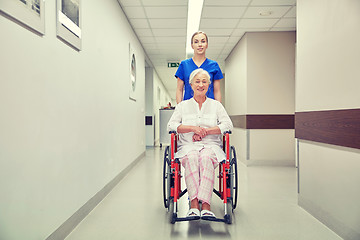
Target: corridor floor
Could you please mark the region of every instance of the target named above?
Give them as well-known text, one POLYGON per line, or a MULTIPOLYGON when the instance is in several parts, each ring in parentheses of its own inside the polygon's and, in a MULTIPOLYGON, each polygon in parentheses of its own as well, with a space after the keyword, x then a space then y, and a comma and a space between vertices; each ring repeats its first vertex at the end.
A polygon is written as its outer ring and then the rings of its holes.
MULTIPOLYGON (((296 168, 288 167, 264 167, 256 166, 248 167, 238 163, 239 187, 238 205, 234 212, 234 222, 230 226, 223 223, 201 221, 169 223, 169 215, 163 205, 162 181, 163 153, 164 148, 147 148, 145 159, 141 160, 135 167, 113 190, 77 227, 65 240, 113 240, 151 239, 155 240, 166 239, 220 239, 265 240, 335 240, 342 239, 297 205, 297 185, 296 168)), ((212 200, 212 209, 218 217, 223 217, 223 208, 222 201, 214 194, 212 200)), ((185 216, 188 208, 187 194, 180 199, 179 216, 185 216)))

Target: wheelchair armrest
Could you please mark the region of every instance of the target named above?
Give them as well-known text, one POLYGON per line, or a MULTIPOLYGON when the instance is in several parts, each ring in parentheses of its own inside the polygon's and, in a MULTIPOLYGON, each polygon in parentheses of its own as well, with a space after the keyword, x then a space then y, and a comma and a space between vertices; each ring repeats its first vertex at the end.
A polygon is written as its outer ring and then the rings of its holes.
POLYGON ((177 134, 177 132, 175 131, 169 131, 169 134, 173 134, 171 133, 177 134))
POLYGON ((232 132, 230 131, 226 131, 223 133, 224 135, 228 133, 228 134, 232 134, 232 132))

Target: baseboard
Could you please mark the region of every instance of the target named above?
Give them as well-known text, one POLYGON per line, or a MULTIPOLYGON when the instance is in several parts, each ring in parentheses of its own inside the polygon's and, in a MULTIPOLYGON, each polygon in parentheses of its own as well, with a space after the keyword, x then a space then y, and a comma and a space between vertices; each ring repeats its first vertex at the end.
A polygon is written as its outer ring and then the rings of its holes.
POLYGON ((342 238, 344 239, 351 240, 359 240, 360 238, 360 232, 359 232, 354 229, 352 229, 347 226, 342 222, 337 219, 330 213, 325 211, 319 206, 318 206, 309 200, 304 198, 300 195, 298 195, 298 205, 322 223, 331 230, 342 238))
POLYGON ((78 210, 67 220, 57 229, 50 235, 45 240, 54 240, 65 239, 76 227, 103 199, 109 194, 112 190, 130 171, 137 163, 145 157, 145 152, 144 152, 139 156, 130 164, 123 170, 112 180, 102 189, 89 200, 78 210))

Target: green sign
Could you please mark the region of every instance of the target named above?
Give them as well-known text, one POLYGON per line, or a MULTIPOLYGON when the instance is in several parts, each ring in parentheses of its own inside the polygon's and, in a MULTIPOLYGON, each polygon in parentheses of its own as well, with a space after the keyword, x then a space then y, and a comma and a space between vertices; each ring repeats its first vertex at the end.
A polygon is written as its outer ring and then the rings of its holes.
POLYGON ((177 62, 168 62, 168 68, 175 68, 179 67, 179 63, 177 62))

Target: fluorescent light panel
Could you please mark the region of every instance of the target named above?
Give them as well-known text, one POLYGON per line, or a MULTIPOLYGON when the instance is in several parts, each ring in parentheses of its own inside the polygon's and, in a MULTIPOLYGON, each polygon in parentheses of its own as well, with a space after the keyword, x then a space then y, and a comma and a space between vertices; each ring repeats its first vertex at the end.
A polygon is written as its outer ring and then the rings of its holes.
POLYGON ((205 0, 188 0, 188 9, 187 28, 186 49, 186 57, 192 56, 193 52, 193 50, 191 46, 191 42, 190 42, 192 34, 200 30, 199 29, 199 28, 202 10, 203 6, 203 1, 205 0))

